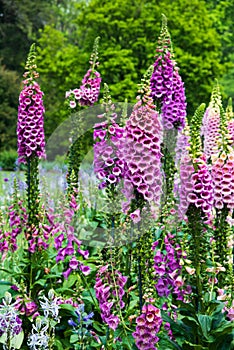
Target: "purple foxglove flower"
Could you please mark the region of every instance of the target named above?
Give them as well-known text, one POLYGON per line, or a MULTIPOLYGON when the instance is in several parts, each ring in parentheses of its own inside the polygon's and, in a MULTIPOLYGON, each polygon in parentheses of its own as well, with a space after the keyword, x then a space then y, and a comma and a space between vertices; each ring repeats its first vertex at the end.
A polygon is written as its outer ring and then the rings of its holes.
POLYGON ((136 322, 136 331, 132 334, 135 339, 137 347, 141 350, 150 349, 156 349, 158 348, 156 344, 158 343, 159 339, 156 335, 160 330, 162 324, 161 311, 155 307, 151 303, 143 306, 141 315, 137 317, 136 322))
POLYGON ((140 209, 136 209, 135 211, 130 214, 130 217, 135 224, 139 222, 140 222, 141 218, 140 213, 140 209))
POLYGON ((19 97, 18 116, 17 128, 18 148, 18 162, 26 163, 26 161, 29 157, 34 156, 40 158, 45 158, 45 147, 44 124, 44 113, 45 111, 43 101, 43 94, 38 83, 34 80, 39 76, 35 69, 36 68, 35 63, 34 48, 31 48, 26 66, 27 70, 23 76, 27 78, 23 81, 24 85, 19 97))
POLYGON ((115 315, 111 314, 113 315, 111 315, 107 318, 105 318, 105 322, 107 323, 109 327, 115 331, 117 328, 120 321, 119 317, 115 315))
MULTIPOLYGON (((122 191, 125 196, 127 201, 131 201, 134 190, 141 194, 144 199, 153 206, 153 204, 159 205, 160 199, 162 178, 161 169, 161 159, 160 146, 162 138, 162 128, 158 113, 152 108, 152 99, 150 98, 144 103, 140 99, 135 105, 125 128, 125 134, 119 148, 121 156, 120 158, 126 163, 126 167, 129 171, 125 172, 125 176, 124 187, 122 191), (153 122, 151 131, 145 131, 145 127, 153 122), (141 129, 138 127, 139 123, 141 123, 141 129), (150 143, 146 142, 150 139, 150 143), (132 185, 128 186, 128 182, 132 185), (157 183, 158 187, 155 186, 157 183)), ((135 214, 130 217, 135 219, 135 214)), ((136 220, 140 217, 138 214, 136 220)))
POLYGON ((74 270, 78 268, 77 267, 79 266, 79 263, 75 257, 76 256, 73 256, 69 263, 69 267, 74 270))
POLYGON ((234 160, 234 153, 233 151, 226 155, 225 159, 218 159, 212 163, 211 176, 213 180, 214 201, 214 207, 218 209, 222 209, 226 205, 228 209, 234 210, 234 190, 232 185, 233 181, 233 177, 232 172, 233 174, 234 160))
POLYGON ((54 244, 56 250, 59 250, 57 249, 61 248, 64 238, 64 234, 63 233, 59 235, 60 236, 55 237, 54 244))
POLYGON ((165 15, 163 18, 161 31, 158 42, 158 46, 156 49, 156 60, 154 64, 154 70, 152 74, 150 82, 151 94, 155 104, 162 113, 162 120, 164 128, 168 130, 174 128, 180 130, 185 126, 186 108, 186 99, 185 95, 184 84, 178 72, 179 70, 173 57, 170 35, 167 28, 165 15))
POLYGON ((213 106, 212 107, 212 103, 206 110, 205 114, 204 114, 202 130, 201 129, 201 134, 204 138, 204 152, 207 157, 208 158, 214 155, 217 155, 219 151, 217 145, 220 139, 220 114, 218 109, 213 106))
POLYGON ((95 67, 100 63, 97 61, 98 57, 98 46, 99 38, 96 38, 94 43, 93 52, 91 56, 90 61, 91 68, 87 72, 82 80, 82 84, 79 89, 70 90, 66 92, 65 96, 69 101, 69 105, 72 109, 76 108, 77 104, 81 106, 92 106, 98 99, 100 91, 100 87, 101 81, 100 73, 96 71, 95 67))
POLYGON ((86 276, 90 274, 91 270, 92 269, 88 266, 86 266, 81 263, 79 264, 79 268, 84 275, 86 276))
POLYGON ((123 288, 127 280, 128 279, 118 271, 114 271, 115 277, 115 282, 111 273, 108 269, 108 264, 99 269, 96 279, 96 282, 94 287, 95 291, 100 307, 102 320, 111 328, 114 330, 117 328, 120 321, 118 317, 112 312, 118 310, 118 306, 116 304, 116 293, 118 293, 119 305, 121 309, 125 305, 122 299, 125 293, 123 288), (119 287, 116 291, 115 284, 119 287), (108 281, 108 285, 106 285, 106 281, 108 281))
POLYGON ((63 272, 63 275, 65 279, 69 279, 68 278, 72 271, 72 268, 69 267, 66 271, 63 272))

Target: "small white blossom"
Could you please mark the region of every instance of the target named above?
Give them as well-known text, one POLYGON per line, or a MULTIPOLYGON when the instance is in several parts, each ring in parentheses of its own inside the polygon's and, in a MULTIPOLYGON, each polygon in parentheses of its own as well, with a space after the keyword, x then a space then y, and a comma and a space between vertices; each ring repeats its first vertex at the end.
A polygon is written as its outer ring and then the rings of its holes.
POLYGON ((42 326, 42 322, 40 318, 37 318, 36 321, 36 325, 33 325, 32 327, 32 331, 28 338, 28 342, 27 343, 30 349, 31 350, 45 350, 49 349, 49 337, 47 333, 48 327, 50 326, 46 322, 44 326, 42 326))

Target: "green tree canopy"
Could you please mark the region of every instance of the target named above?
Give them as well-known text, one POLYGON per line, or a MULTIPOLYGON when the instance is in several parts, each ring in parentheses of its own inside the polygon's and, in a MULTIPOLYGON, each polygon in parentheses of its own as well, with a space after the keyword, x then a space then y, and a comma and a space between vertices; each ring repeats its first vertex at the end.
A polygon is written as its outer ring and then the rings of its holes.
POLYGON ((18 75, 16 72, 7 70, 2 64, 0 67, 0 151, 4 150, 8 150, 12 148, 16 149, 17 142, 16 138, 17 110, 19 93, 20 91, 20 80, 18 75))
MULTIPOLYGON (((22 76, 26 56, 32 42, 36 40, 38 49, 38 65, 41 87, 45 94, 45 105, 46 109, 45 124, 46 135, 49 136, 60 122, 67 117, 67 111, 64 105, 65 92, 79 86, 84 75, 89 66, 89 58, 95 37, 100 36, 100 65, 99 69, 104 82, 108 83, 114 101, 124 101, 126 97, 129 102, 134 102, 137 91, 137 85, 146 69, 154 62, 155 49, 161 25, 161 16, 163 12, 168 18, 168 26, 174 46, 175 58, 180 68, 180 73, 185 83, 189 117, 193 115, 194 111, 201 102, 208 102, 212 87, 215 79, 223 77, 225 73, 230 72, 225 78, 225 93, 233 98, 230 80, 233 75, 233 24, 234 4, 232 0, 162 0, 158 1, 142 0, 118 0, 114 1, 100 0, 44 0, 40 1, 22 0, 0 0, 0 42, 2 62, 6 69, 16 71, 22 76)), ((16 106, 8 105, 12 109, 16 106)))
POLYGON ((189 117, 201 102, 208 102, 211 90, 215 79, 222 77, 225 72, 226 66, 224 55, 224 42, 229 43, 227 26, 217 25, 217 21, 222 21, 231 6, 230 1, 225 1, 225 8, 219 12, 218 8, 219 4, 211 7, 209 2, 198 0, 178 0, 174 1, 164 0, 154 2, 147 0, 117 0, 113 2, 102 0, 91 0, 70 4, 68 15, 70 22, 66 21, 66 29, 62 33, 59 27, 47 26, 42 30, 38 43, 40 47, 39 51, 38 64, 41 75, 42 87, 45 87, 47 95, 46 99, 47 115, 48 124, 46 129, 48 134, 52 131, 52 126, 56 126, 66 115, 63 102, 65 91, 78 86, 88 67, 88 60, 95 37, 100 35, 100 65, 99 70, 103 79, 109 85, 113 100, 122 102, 127 98, 129 102, 134 102, 137 90, 137 85, 148 66, 154 62, 155 50, 160 29, 162 12, 168 17, 168 26, 173 42, 176 60, 180 69, 180 73, 185 83, 189 117), (55 103, 55 95, 60 100, 55 103))

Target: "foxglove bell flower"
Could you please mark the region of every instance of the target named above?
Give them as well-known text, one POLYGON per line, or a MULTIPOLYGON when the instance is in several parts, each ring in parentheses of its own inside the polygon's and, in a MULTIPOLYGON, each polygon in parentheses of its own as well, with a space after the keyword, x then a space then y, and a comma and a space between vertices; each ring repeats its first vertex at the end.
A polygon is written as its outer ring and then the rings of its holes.
POLYGON ((227 127, 228 129, 228 131, 231 137, 232 142, 232 146, 234 146, 234 120, 230 120, 228 123, 227 127))
POLYGON ((77 108, 76 107, 78 103, 81 106, 92 106, 98 99, 100 91, 101 77, 99 72, 95 71, 93 73, 92 69, 89 69, 84 77, 82 81, 82 85, 78 88, 71 90, 66 93, 66 98, 69 98, 69 105, 71 109, 77 108))
POLYGON ((184 84, 179 74, 179 69, 176 65, 176 63, 173 58, 171 39, 167 28, 166 17, 163 15, 162 27, 158 42, 158 46, 156 50, 156 60, 154 64, 154 70, 151 77, 150 83, 151 95, 157 107, 161 112, 162 116, 163 127, 167 130, 174 128, 180 130, 185 126, 186 110, 186 101, 184 84))
POLYGON ((133 221, 139 222, 142 214, 142 209, 146 207, 145 204, 149 205, 152 215, 154 215, 155 207, 159 207, 161 196, 162 186, 161 157, 162 127, 160 118, 158 113, 155 109, 152 98, 150 96, 150 78, 153 68, 151 65, 143 77, 138 91, 137 102, 134 106, 131 114, 126 124, 123 136, 120 141, 119 148, 120 159, 126 164, 126 171, 124 175, 124 179, 122 192, 126 199, 122 206, 123 211, 128 214, 133 221))
POLYGON ((24 74, 25 80, 23 81, 24 87, 20 94, 19 99, 18 114, 17 131, 18 153, 18 162, 25 163, 28 158, 32 156, 35 156, 39 158, 45 158, 45 147, 44 124, 44 114, 45 110, 43 102, 43 94, 38 83, 34 80, 40 75, 36 72, 35 57, 35 50, 33 45, 31 48, 26 66, 26 71, 24 74))
POLYGON ((68 267, 63 273, 64 278, 67 280, 72 271, 79 269, 85 276, 89 274, 91 270, 89 266, 85 266, 80 260, 77 260, 77 255, 85 259, 87 259, 90 253, 81 249, 82 242, 76 237, 73 223, 73 219, 75 215, 79 208, 74 195, 71 195, 69 206, 64 209, 64 217, 61 223, 56 228, 56 223, 54 222, 52 217, 50 218, 52 227, 54 226, 56 233, 59 233, 54 236, 54 245, 57 251, 56 261, 57 263, 61 261, 69 260, 68 267))
POLYGON ((231 143, 233 147, 234 145, 234 115, 232 105, 232 100, 233 99, 229 98, 227 107, 226 109, 225 118, 227 121, 227 128, 231 139, 231 143))
POLYGON ((165 250, 162 251, 158 249, 156 249, 159 243, 158 241, 154 242, 152 249, 156 251, 154 258, 154 266, 156 283, 155 286, 157 293, 160 297, 168 297, 171 293, 178 300, 185 301, 186 295, 192 291, 190 286, 185 286, 184 280, 182 278, 182 266, 180 263, 181 258, 185 256, 185 254, 182 250, 179 244, 176 243, 174 239, 174 235, 168 234, 164 239, 164 244, 165 250))
POLYGON ((132 334, 135 339, 137 348, 140 350, 147 350, 147 349, 151 350, 159 348, 155 345, 159 342, 159 338, 157 335, 159 332, 162 324, 161 311, 152 304, 145 304, 142 309, 142 313, 136 320, 137 325, 136 326, 136 331, 132 334))
POLYGON ((208 158, 212 156, 214 156, 218 154, 218 144, 220 137, 220 114, 219 109, 213 108, 210 105, 206 110, 203 120, 203 125, 202 129, 201 134, 204 138, 204 152, 207 157, 208 158))
POLYGON ((152 107, 152 99, 150 99, 145 105, 140 99, 136 104, 130 117, 126 124, 122 145, 120 145, 121 149, 122 158, 126 164, 128 171, 125 176, 125 179, 123 192, 128 200, 132 200, 132 191, 128 193, 128 183, 130 182, 133 189, 143 196, 144 200, 150 203, 152 202, 159 206, 161 195, 161 186, 162 182, 161 167, 161 156, 160 147, 162 136, 162 128, 158 113, 152 107))
POLYGON ((120 321, 119 317, 117 315, 118 310, 124 308, 125 304, 122 299, 125 293, 124 287, 128 278, 124 276, 117 270, 113 271, 109 271, 109 264, 100 268, 97 274, 96 281, 94 288, 95 290, 97 300, 98 299, 101 312, 102 319, 111 329, 116 330, 120 321), (114 277, 112 276, 114 272, 114 277))
POLYGON ((116 122, 117 115, 115 112, 115 107, 111 100, 109 89, 107 84, 104 84, 104 97, 103 101, 104 113, 98 117, 100 118, 104 118, 104 122, 96 123, 94 126, 94 130, 93 137, 95 142, 94 147, 94 171, 97 177, 101 182, 99 185, 99 189, 103 189, 109 186, 113 185, 115 187, 120 181, 123 178, 126 171, 126 164, 121 158, 119 150, 119 146, 123 137, 124 132, 124 128, 119 126, 116 122))
POLYGON ((98 49, 99 37, 97 37, 94 43, 93 52, 90 59, 90 67, 84 77, 82 83, 80 87, 73 90, 67 91, 65 96, 69 102, 69 107, 74 110, 77 106, 77 104, 81 106, 92 106, 98 99, 100 91, 101 78, 100 73, 96 71, 95 67, 99 65, 98 58, 98 49))
POLYGON ((224 154, 219 158, 214 161, 212 165, 211 175, 213 180, 214 192, 214 206, 219 210, 223 209, 225 205, 232 210, 234 209, 234 193, 233 180, 234 158, 234 152, 230 152, 230 153, 226 155, 224 154))

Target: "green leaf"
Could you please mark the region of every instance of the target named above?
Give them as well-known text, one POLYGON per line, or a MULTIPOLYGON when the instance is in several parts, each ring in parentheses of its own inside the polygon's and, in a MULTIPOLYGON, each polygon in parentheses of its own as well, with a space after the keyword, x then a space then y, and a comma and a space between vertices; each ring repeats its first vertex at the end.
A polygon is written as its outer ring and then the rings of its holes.
POLYGON ((183 323, 190 326, 191 327, 198 327, 199 325, 199 323, 195 318, 188 316, 182 318, 183 323))
POLYGON ((130 335, 127 336, 129 337, 125 337, 122 339, 122 343, 123 347, 125 345, 124 349, 128 349, 131 350, 134 342, 134 338, 130 335))
POLYGON ((168 337, 164 335, 158 334, 160 335, 158 335, 160 339, 159 344, 161 349, 174 350, 181 350, 183 349, 179 346, 180 345, 176 343, 168 337))
POLYGON ((105 328, 104 325, 102 329, 99 325, 100 325, 100 324, 96 322, 93 323, 93 328, 97 330, 99 332, 103 332, 105 328))
POLYGON ((64 288, 70 288, 76 283, 77 279, 77 278, 76 274, 71 274, 68 278, 68 280, 64 280, 63 285, 64 288))
POLYGON ((72 312, 70 313, 74 313, 75 309, 73 308, 75 307, 70 304, 60 304, 60 308, 63 310, 66 310, 72 312))
POLYGON ((6 291, 9 291, 10 287, 9 285, 4 285, 0 284, 0 298, 3 298, 5 294, 6 291))
POLYGON ((233 327, 233 322, 229 322, 227 321, 226 323, 221 326, 217 329, 216 330, 212 330, 211 333, 213 335, 221 336, 222 335, 231 334, 233 331, 234 325, 233 327))
POLYGON ((46 280, 44 279, 40 279, 34 283, 33 286, 38 285, 40 285, 44 287, 46 283, 46 280))
MULTIPOLYGON (((24 332, 22 331, 17 335, 15 335, 12 339, 11 337, 10 344, 10 348, 20 349, 23 342, 24 336, 24 332)), ((0 343, 5 344, 6 344, 7 340, 7 335, 5 332, 0 338, 0 343)))
POLYGON ((57 339, 55 339, 54 344, 54 345, 57 349, 58 350, 64 350, 64 347, 62 343, 57 339))
POLYGON ((70 341, 72 344, 76 343, 79 339, 78 335, 76 334, 72 334, 70 337, 70 341))
POLYGON ((212 321, 212 317, 206 315, 198 314, 198 320, 201 326, 202 332, 206 339, 208 339, 210 330, 211 330, 212 321))
POLYGON ((185 341, 183 348, 185 350, 209 350, 208 348, 201 345, 192 344, 192 343, 185 341))
POLYGON ((100 344, 96 342, 92 341, 90 345, 92 347, 101 349, 100 348, 100 344))

